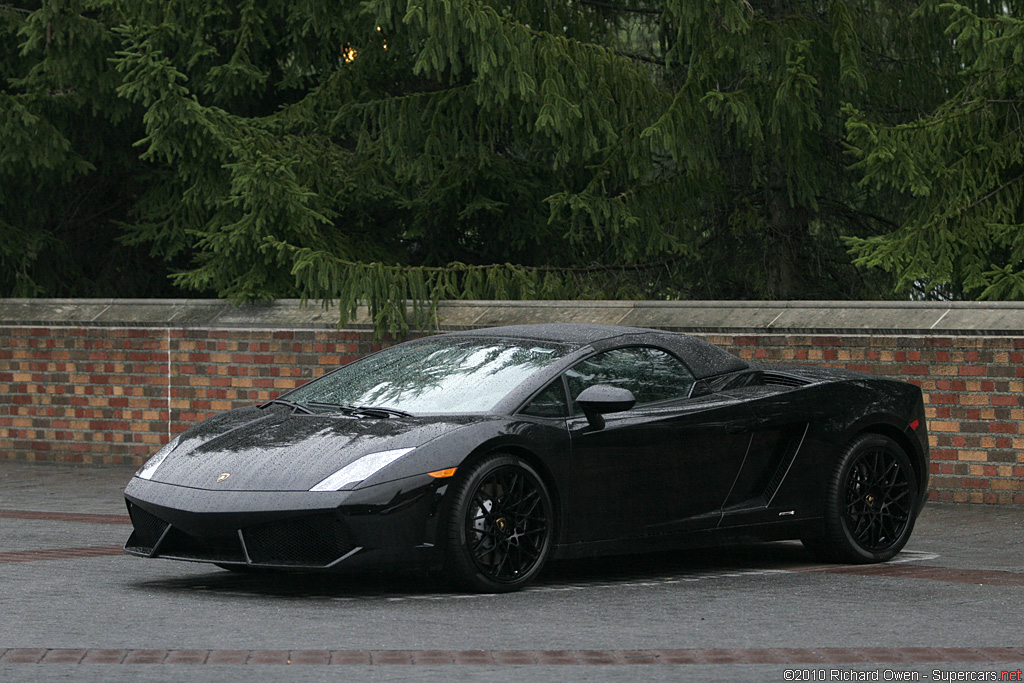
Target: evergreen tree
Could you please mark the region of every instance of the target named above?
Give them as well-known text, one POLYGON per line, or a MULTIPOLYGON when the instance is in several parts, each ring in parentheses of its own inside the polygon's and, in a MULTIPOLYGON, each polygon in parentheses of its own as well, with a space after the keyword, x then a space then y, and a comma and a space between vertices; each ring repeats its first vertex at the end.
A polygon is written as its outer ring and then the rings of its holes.
POLYGON ((896 275, 898 287, 914 289, 921 298, 1024 299, 1024 54, 1024 25, 1020 3, 1000 0, 949 4, 928 3, 916 12, 916 19, 939 15, 951 39, 950 48, 942 58, 955 64, 957 72, 949 81, 948 96, 930 110, 896 123, 881 121, 868 112, 851 108, 847 134, 867 186, 895 191, 907 207, 898 228, 878 236, 850 240, 859 265, 881 268, 896 275))
POLYGON ((118 232, 124 254, 152 254, 172 266, 175 287, 245 301, 287 296, 340 301, 346 312, 369 300, 380 329, 425 322, 438 298, 661 297, 712 298, 871 298, 901 295, 892 284, 909 282, 901 270, 855 268, 843 240, 853 239, 864 264, 876 264, 907 209, 920 210, 866 141, 942 108, 970 41, 944 31, 950 17, 942 10, 866 0, 818 3, 801 0, 614 1, 384 0, 353 2, 257 0, 45 0, 0 7, 9 35, 0 52, 3 71, 0 229, 1 291, 57 292, 26 267, 56 222, 118 232), (97 207, 114 207, 91 222, 75 221, 71 199, 43 202, 47 188, 76 189, 97 207), (404 309, 407 298, 417 302, 411 320, 404 309))
POLYGON ((50 0, 0 5, 0 157, 0 296, 127 296, 164 295, 172 292, 161 263, 155 269, 145 250, 123 246, 117 240, 123 234, 120 226, 143 189, 145 170, 131 144, 141 136, 141 110, 132 107, 114 92, 121 79, 109 62, 120 41, 109 29, 120 20, 90 0, 50 0))

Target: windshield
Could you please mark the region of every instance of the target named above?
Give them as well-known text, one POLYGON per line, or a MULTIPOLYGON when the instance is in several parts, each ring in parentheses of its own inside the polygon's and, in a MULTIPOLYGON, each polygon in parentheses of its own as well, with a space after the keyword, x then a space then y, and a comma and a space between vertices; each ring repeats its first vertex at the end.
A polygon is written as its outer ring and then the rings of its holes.
POLYGON ((413 413, 468 413, 488 411, 530 376, 570 352, 569 347, 525 340, 437 339, 389 348, 352 364, 298 389, 287 396, 288 400, 307 405, 320 404, 381 407, 413 413))

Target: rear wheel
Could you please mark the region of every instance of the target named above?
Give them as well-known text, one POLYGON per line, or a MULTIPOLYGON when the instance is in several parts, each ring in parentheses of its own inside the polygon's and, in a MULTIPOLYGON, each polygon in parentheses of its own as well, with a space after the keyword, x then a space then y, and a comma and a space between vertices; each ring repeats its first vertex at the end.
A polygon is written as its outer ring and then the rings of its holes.
POLYGON ((465 588, 480 592, 508 592, 520 589, 533 580, 542 569, 550 553, 553 535, 553 508, 550 495, 541 477, 531 466, 520 458, 509 455, 495 455, 475 464, 455 486, 447 520, 446 573, 465 588))
POLYGON ((823 535, 803 540, 805 545, 827 559, 840 562, 855 563, 881 562, 892 558, 904 547, 911 534, 915 520, 918 491, 916 478, 908 456, 893 439, 878 434, 864 434, 849 443, 838 460, 827 488, 823 535))

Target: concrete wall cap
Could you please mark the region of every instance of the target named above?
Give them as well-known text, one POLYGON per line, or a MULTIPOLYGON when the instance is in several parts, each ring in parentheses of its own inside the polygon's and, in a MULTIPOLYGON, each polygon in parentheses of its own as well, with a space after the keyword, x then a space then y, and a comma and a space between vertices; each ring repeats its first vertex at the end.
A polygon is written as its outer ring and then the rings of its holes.
MULTIPOLYGON (((996 335, 1015 336, 1024 334, 1024 302, 804 301, 460 301, 439 302, 436 321, 441 330, 458 330, 530 322, 576 322, 649 327, 686 332, 735 334, 739 333, 969 335, 996 335)), ((0 326, 66 326, 289 329, 338 329, 339 308, 292 299, 238 306, 218 299, 0 299, 0 326)), ((359 330, 373 327, 368 308, 361 305, 352 319, 341 327, 359 330)))

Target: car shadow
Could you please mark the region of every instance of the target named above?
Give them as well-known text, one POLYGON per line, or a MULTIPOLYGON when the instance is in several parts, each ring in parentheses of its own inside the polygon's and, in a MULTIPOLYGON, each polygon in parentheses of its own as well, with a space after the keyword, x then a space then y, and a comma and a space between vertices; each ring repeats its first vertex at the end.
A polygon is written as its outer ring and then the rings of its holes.
POLYGON ((784 541, 731 547, 731 546, 670 551, 635 555, 626 555, 562 561, 551 565, 540 582, 602 583, 665 579, 681 576, 709 575, 744 570, 752 572, 814 566, 818 565, 816 558, 797 541, 784 541))
MULTIPOLYGON (((739 573, 762 574, 770 571, 818 566, 814 556, 797 542, 777 542, 752 545, 568 560, 552 562, 525 592, 604 587, 632 583, 670 583, 739 573)), ((395 571, 322 573, 256 570, 243 571, 207 570, 205 564, 202 572, 133 582, 133 586, 150 591, 178 593, 196 592, 257 597, 359 599, 433 598, 466 594, 444 578, 423 572, 395 571)))

